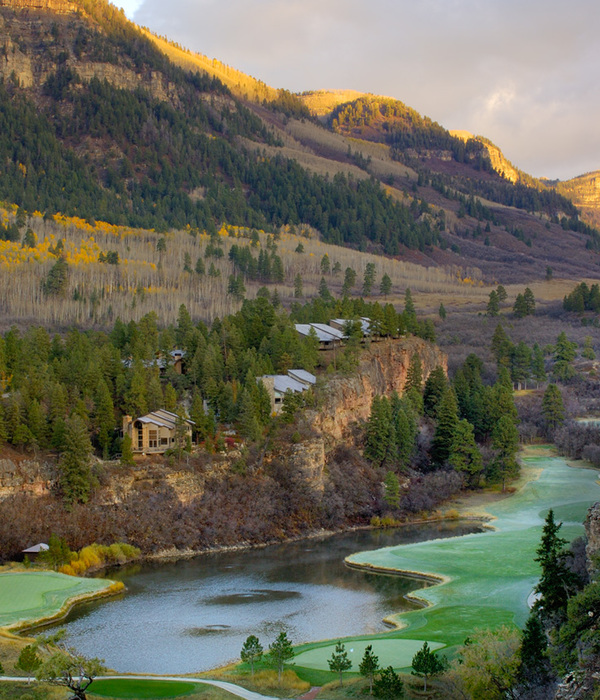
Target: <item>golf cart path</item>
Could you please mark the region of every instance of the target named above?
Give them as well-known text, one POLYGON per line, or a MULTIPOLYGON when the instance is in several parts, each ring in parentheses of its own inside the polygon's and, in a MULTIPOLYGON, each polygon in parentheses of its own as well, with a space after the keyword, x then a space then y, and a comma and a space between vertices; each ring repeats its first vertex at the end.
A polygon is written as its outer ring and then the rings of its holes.
MULTIPOLYGON (((108 676, 97 676, 95 680, 107 679, 130 680, 171 681, 206 684, 218 687, 246 700, 281 700, 281 698, 275 698, 271 696, 266 696, 246 689, 231 683, 216 680, 200 679, 187 676, 180 677, 176 676, 129 675, 112 675, 108 676)), ((27 677, 14 677, 0 676, 0 682, 27 682, 27 677)), ((89 692, 93 692, 93 687, 89 692)))

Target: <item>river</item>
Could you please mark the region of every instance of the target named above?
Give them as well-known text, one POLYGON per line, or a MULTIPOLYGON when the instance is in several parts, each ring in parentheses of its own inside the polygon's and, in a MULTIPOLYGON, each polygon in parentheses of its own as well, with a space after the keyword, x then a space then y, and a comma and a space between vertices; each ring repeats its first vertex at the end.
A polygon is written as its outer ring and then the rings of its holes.
POLYGON ((409 591, 426 586, 424 582, 397 576, 380 576, 349 569, 342 563, 345 557, 355 552, 460 535, 482 529, 478 523, 446 521, 405 527, 389 531, 361 531, 250 550, 207 554, 191 559, 165 563, 147 563, 106 572, 108 577, 124 581, 128 591, 117 599, 78 606, 60 626, 68 630, 68 643, 87 655, 104 658, 107 666, 121 672, 179 674, 210 669, 239 658, 240 648, 249 634, 256 634, 266 648, 281 630, 285 630, 293 643, 384 631, 383 618, 395 612, 412 609, 403 596, 409 591))

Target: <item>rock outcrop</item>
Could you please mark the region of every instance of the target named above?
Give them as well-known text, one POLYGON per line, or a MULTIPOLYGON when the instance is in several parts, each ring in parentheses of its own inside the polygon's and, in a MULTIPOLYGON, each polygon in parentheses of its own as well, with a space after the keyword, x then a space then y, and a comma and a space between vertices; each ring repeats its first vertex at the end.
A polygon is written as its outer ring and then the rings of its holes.
POLYGON ((18 10, 36 10, 51 11, 55 13, 66 13, 77 12, 80 10, 75 3, 70 2, 67 0, 0 0, 0 7, 6 7, 18 10))
POLYGON ((600 502, 596 502, 589 510, 586 518, 585 525, 587 539, 586 554, 588 562, 588 569, 591 575, 595 567, 594 562, 600 555, 600 502))
POLYGON ((406 381, 411 358, 416 353, 421 360, 424 382, 436 366, 441 366, 447 372, 447 358, 437 346, 415 337, 409 337, 397 340, 386 340, 376 343, 372 343, 369 349, 362 353, 358 369, 349 376, 331 378, 327 383, 324 404, 316 411, 310 413, 307 417, 313 428, 322 434, 327 443, 334 443, 345 439, 350 433, 353 425, 366 421, 369 416, 372 399, 378 395, 390 395, 395 391, 402 395, 406 381))

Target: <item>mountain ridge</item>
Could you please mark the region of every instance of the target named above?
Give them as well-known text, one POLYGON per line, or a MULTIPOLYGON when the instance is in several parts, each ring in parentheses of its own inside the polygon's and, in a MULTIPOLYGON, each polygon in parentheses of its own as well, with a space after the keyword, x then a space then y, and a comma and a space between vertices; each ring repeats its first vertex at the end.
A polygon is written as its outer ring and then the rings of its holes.
POLYGON ((78 0, 76 12, 53 12, 34 0, 1 0, 0 13, 5 50, 0 65, 5 140, 1 154, 10 165, 0 187, 0 198, 32 211, 37 209, 163 231, 187 227, 212 232, 224 223, 273 231, 289 225, 318 231, 324 241, 438 265, 470 264, 482 268, 486 277, 496 278, 499 264, 511 269, 515 255, 528 259, 538 275, 549 265, 570 274, 596 264, 586 251, 600 246, 598 234, 582 225, 572 203, 548 187, 540 192, 526 184, 514 185, 494 171, 482 141, 457 139, 436 123, 395 100, 362 94, 349 104, 338 102, 355 93, 318 91, 300 97, 249 78, 250 94, 241 80, 243 74, 206 57, 199 58, 129 22, 121 12, 102 0, 78 0), (316 96, 336 102, 337 128, 326 129, 310 116, 306 102, 316 96), (353 124, 363 111, 371 114, 375 103, 383 109, 375 125, 353 124), (570 261, 562 262, 559 255, 569 234, 570 261), (216 77, 217 70, 228 76, 228 86, 216 77), (385 131, 387 109, 395 121, 385 131))

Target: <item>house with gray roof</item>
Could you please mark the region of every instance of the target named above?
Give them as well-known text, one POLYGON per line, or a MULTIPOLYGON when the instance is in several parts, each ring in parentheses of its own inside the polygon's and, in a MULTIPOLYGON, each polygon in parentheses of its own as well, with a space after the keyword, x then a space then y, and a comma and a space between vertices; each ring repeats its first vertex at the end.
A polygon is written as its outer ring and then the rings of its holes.
POLYGON ((176 414, 164 409, 160 409, 135 419, 127 415, 123 417, 123 435, 128 434, 132 441, 132 449, 134 453, 149 454, 160 454, 177 446, 178 432, 179 430, 179 439, 186 441, 188 437, 191 441, 194 422, 188 419, 180 419, 176 414))
POLYGON ((301 369, 293 369, 288 371, 287 375, 267 375, 257 378, 257 382, 261 380, 268 393, 271 400, 271 411, 273 415, 277 415, 281 410, 286 392, 299 393, 306 391, 316 384, 316 377, 308 371, 301 369))

